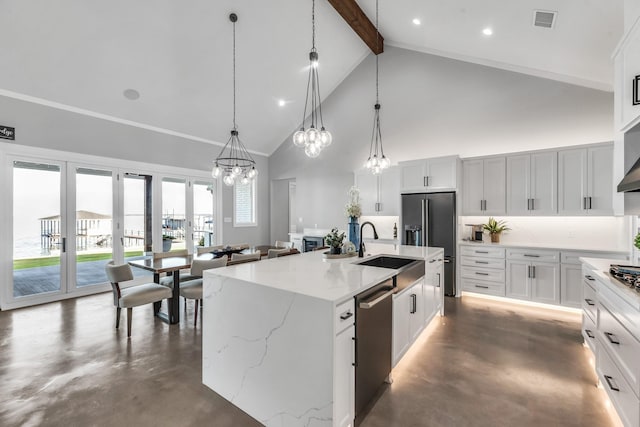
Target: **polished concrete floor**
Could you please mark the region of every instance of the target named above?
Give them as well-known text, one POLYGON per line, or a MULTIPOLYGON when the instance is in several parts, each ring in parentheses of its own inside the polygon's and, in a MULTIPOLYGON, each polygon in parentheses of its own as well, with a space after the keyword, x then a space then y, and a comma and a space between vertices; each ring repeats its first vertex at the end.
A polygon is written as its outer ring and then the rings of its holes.
MULTIPOLYGON (((165 426, 255 426, 260 424, 201 384, 201 325, 194 329, 192 301, 182 323, 171 327, 152 317, 150 307, 134 308, 132 339, 127 341, 125 317, 120 331, 113 329, 113 307, 110 293, 67 301, 0 313, 0 426, 165 426)), ((418 426, 613 426, 605 407, 602 391, 596 388, 596 377, 589 364, 587 351, 581 345, 579 315, 499 303, 470 297, 446 300, 447 315, 423 335, 394 371, 394 382, 384 392, 362 423, 363 427, 418 426)))

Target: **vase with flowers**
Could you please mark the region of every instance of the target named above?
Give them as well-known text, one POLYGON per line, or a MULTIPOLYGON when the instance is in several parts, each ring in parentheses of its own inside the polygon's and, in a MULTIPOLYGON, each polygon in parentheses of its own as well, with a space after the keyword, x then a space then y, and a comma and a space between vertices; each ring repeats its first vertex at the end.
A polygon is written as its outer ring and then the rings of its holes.
POLYGON ((359 226, 358 219, 362 214, 360 202, 360 192, 358 188, 353 186, 349 189, 348 194, 349 200, 345 207, 345 211, 346 215, 349 219, 348 228, 348 240, 354 244, 356 248, 359 247, 359 226))

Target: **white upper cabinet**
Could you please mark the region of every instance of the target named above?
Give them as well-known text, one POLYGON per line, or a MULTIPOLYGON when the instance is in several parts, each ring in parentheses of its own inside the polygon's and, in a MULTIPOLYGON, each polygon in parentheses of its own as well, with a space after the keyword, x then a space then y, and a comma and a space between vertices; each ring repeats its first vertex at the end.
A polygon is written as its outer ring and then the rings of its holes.
POLYGON ((469 160, 463 161, 463 215, 504 215, 506 211, 506 162, 505 157, 492 157, 492 158, 469 160))
POLYGON ((355 185, 359 188, 361 200, 362 215, 369 216, 377 215, 394 216, 398 216, 400 209, 400 172, 398 166, 394 166, 385 170, 379 175, 374 175, 368 170, 361 170, 355 173, 355 185))
POLYGON ((613 215, 613 145, 604 145, 595 147, 564 150, 558 151, 558 212, 563 215, 613 215))
POLYGON ((450 156, 444 157, 418 160, 399 163, 401 178, 401 192, 420 192, 447 191, 456 190, 457 186, 457 169, 459 160, 458 156, 450 156))
POLYGON ((616 51, 614 59, 615 75, 614 87, 615 109, 615 128, 621 131, 626 131, 632 127, 640 121, 640 104, 634 105, 633 97, 634 93, 633 83, 636 76, 640 75, 640 18, 635 23, 624 36, 618 50, 616 51))
POLYGON ((506 201, 508 215, 552 215, 557 213, 557 152, 550 151, 531 154, 508 156, 506 160, 507 176, 506 182, 507 188, 506 201))

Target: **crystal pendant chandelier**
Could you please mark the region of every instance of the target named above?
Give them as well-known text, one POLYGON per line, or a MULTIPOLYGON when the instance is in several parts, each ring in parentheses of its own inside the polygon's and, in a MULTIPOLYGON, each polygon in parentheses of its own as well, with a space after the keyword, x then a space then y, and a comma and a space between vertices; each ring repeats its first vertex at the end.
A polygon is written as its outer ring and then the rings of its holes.
POLYGON ((255 166, 255 162, 242 143, 239 138, 236 122, 236 71, 235 24, 238 19, 236 13, 231 13, 229 18, 233 25, 233 127, 231 131, 231 136, 216 159, 214 167, 212 171, 212 175, 215 179, 223 175, 223 182, 228 186, 233 186, 237 181, 242 184, 246 184, 257 176, 258 172, 255 166))
MULTIPOLYGON (((385 156, 382 143, 382 139, 380 125, 380 110, 381 106, 379 102, 379 78, 378 55, 376 55, 376 103, 374 106, 374 119, 372 135, 371 139, 369 156, 364 166, 371 171, 375 175, 380 174, 382 171, 390 166, 390 162, 389 158, 385 156)), ((376 43, 378 47, 379 39, 378 14, 378 0, 376 0, 376 35, 377 39, 376 43)))
POLYGON ((320 89, 318 70, 318 55, 315 45, 315 0, 312 0, 312 48, 309 54, 309 73, 303 118, 300 130, 294 133, 293 138, 294 145, 298 147, 304 147, 305 153, 308 157, 314 158, 318 156, 323 148, 328 147, 332 141, 332 136, 330 132, 325 129, 322 117, 320 89), (309 128, 305 130, 305 120, 307 116, 307 105, 311 111, 309 128), (320 129, 316 126, 320 124, 320 129))

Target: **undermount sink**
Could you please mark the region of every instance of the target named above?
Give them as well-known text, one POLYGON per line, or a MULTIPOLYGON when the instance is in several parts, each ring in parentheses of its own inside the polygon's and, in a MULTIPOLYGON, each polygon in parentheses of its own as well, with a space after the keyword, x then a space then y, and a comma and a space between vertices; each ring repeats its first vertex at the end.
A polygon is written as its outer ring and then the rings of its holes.
POLYGON ((393 269, 399 269, 409 264, 418 261, 414 259, 400 258, 379 255, 381 256, 376 256, 357 263, 355 264, 377 267, 393 269))

